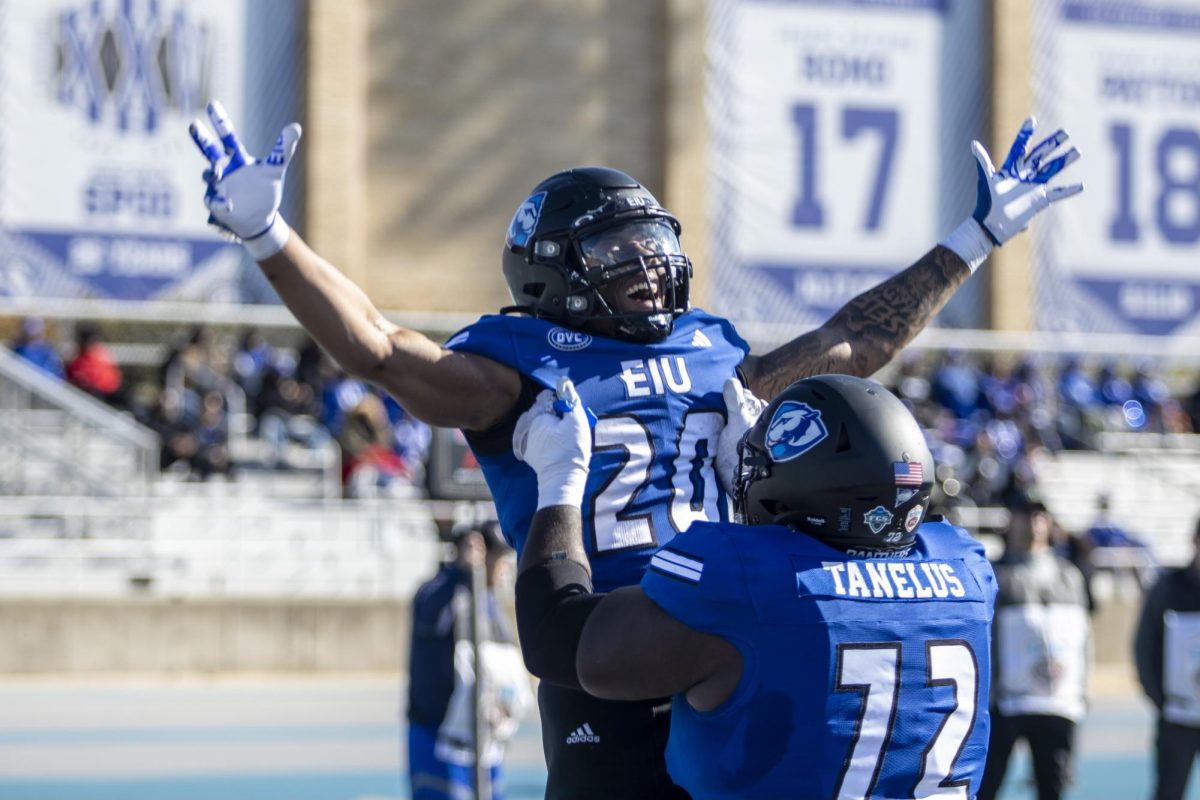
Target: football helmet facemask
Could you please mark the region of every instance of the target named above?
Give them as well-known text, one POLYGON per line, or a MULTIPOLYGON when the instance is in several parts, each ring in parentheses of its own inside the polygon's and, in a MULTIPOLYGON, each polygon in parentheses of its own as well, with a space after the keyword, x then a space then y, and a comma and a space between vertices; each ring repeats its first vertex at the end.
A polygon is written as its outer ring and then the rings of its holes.
POLYGON ((783 523, 841 550, 866 557, 904 556, 910 552, 917 530, 928 508, 935 465, 920 427, 901 401, 883 387, 868 380, 842 375, 825 375, 804 379, 791 385, 768 405, 755 425, 747 431, 739 446, 739 468, 735 477, 734 502, 739 521, 750 525, 783 523))
POLYGON ((680 224, 639 182, 621 172, 600 166, 563 171, 541 182, 518 209, 508 229, 502 262, 505 278, 517 307, 535 316, 556 320, 567 326, 634 341, 658 341, 670 334, 675 317, 689 309, 689 287, 692 267, 679 242, 680 224))

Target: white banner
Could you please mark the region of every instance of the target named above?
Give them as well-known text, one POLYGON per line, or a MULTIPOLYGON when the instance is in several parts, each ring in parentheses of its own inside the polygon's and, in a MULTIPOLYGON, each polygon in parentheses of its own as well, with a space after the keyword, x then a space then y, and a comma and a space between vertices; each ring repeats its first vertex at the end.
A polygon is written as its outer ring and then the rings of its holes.
POLYGON ((3 74, 0 109, 0 296, 141 299, 236 299, 235 279, 241 253, 207 228, 200 174, 205 164, 187 135, 188 120, 201 115, 208 99, 220 97, 236 120, 243 116, 245 0, 41 0, 0 4, 0 68, 3 74))
POLYGON ((1171 610, 1164 613, 1164 688, 1166 699, 1163 714, 1166 719, 1177 724, 1193 726, 1200 726, 1200 612, 1179 612, 1171 610))
POLYGON ((1086 608, 1076 605, 1055 604, 1051 605, 1030 604, 1002 607, 995 613, 999 669, 994 678, 999 709, 1006 715, 1031 714, 1049 714, 1079 721, 1086 711, 1086 688, 1089 632, 1090 628, 1086 608))
POLYGON ((1200 333, 1200 1, 1191 0, 1041 0, 1038 26, 1049 33, 1039 37, 1035 71, 1039 110, 1046 133, 1060 126, 1068 129, 1085 158, 1069 172, 1069 180, 1084 180, 1086 192, 1057 208, 1039 231, 1039 323, 1042 328, 1153 334, 1200 333))
MULTIPOLYGON (((711 162, 712 310, 737 320, 820 323, 851 297, 913 262, 937 241, 940 209, 939 94, 945 0, 724 0, 714 3, 709 23, 711 162)), ((961 143, 964 166, 968 141, 961 143)))

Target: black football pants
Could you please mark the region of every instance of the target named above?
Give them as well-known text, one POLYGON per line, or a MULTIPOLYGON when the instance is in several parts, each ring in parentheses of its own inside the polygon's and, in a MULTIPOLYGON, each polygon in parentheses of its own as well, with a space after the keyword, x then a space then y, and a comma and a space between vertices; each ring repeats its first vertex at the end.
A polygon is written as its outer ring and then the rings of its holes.
POLYGON ((1158 722, 1156 746, 1156 787, 1153 800, 1182 800, 1192 766, 1200 750, 1200 728, 1178 725, 1164 720, 1160 717, 1158 722))
POLYGON ((629 702, 599 700, 582 692, 562 688, 541 682, 538 692, 544 752, 548 770, 546 800, 688 800, 689 795, 671 781, 666 769, 665 750, 669 733, 670 699, 629 702))
POLYGON ((1076 723, 1063 717, 1048 715, 1021 715, 1005 716, 993 710, 987 759, 978 800, 994 800, 1003 782, 1013 748, 1019 739, 1026 739, 1030 750, 1038 800, 1059 800, 1072 775, 1072 756, 1076 723))

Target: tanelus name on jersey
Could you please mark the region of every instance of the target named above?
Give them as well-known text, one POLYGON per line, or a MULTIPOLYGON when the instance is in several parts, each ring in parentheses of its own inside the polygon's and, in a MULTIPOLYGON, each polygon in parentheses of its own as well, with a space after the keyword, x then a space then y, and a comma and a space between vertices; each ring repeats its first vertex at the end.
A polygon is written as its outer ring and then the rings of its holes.
POLYGON ((941 561, 853 561, 821 562, 821 570, 809 570, 796 573, 798 587, 802 594, 816 594, 855 598, 892 600, 961 599, 967 596, 967 589, 957 571, 958 564, 941 561))

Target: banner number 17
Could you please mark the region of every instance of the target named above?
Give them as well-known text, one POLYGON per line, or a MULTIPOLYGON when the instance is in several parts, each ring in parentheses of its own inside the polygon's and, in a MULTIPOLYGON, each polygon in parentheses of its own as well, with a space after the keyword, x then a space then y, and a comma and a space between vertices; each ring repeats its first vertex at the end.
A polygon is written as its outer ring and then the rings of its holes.
MULTIPOLYGON (((880 228, 899 128, 898 113, 892 109, 849 107, 842 108, 841 121, 841 135, 843 140, 851 140, 868 131, 877 131, 881 142, 868 206, 863 225, 866 231, 880 228)), ((817 189, 818 149, 817 124, 817 108, 811 104, 797 104, 792 107, 792 120, 800 139, 800 159, 799 194, 793 206, 791 220, 794 227, 821 227, 824 223, 824 206, 817 189)))

